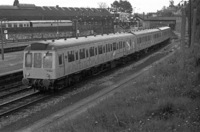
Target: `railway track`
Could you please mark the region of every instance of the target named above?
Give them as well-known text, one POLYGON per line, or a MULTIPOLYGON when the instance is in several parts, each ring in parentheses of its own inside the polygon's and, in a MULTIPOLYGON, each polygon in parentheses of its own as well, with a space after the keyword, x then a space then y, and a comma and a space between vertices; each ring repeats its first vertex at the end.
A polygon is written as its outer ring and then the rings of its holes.
MULTIPOLYGON (((16 112, 17 111, 21 109, 23 109, 28 106, 40 101, 50 96, 49 94, 45 95, 38 92, 34 92, 26 95, 20 96, 18 96, 18 97, 8 101, 0 102, 0 117, 5 117, 3 116, 9 115, 16 112)), ((13 88, 9 87, 5 87, 5 86, 2 88, 1 82, 4 82, 1 79, 9 81, 16 81, 16 77, 17 75, 17 79, 21 82, 22 76, 23 76, 22 71, 18 71, 18 72, 7 74, 3 76, 0 76, 0 92, 6 90, 13 90, 13 88)), ((4 99, 14 95, 22 92, 22 93, 26 91, 27 90, 21 90, 17 89, 19 90, 15 90, 12 92, 8 93, 0 94, 0 99, 4 99)))
POLYGON ((50 96, 51 95, 45 95, 39 92, 35 92, 28 94, 8 101, 0 104, 0 117, 2 117, 16 112, 21 109, 25 109, 24 108, 29 106, 42 100, 50 96))
POLYGON ((22 85, 22 82, 21 81, 23 77, 23 73, 22 70, 17 70, 19 71, 15 71, 8 73, 0 75, 0 92, 1 92, 7 89, 12 89, 14 87, 18 87, 22 85))
POLYGON ((18 95, 18 96, 22 94, 24 94, 28 92, 33 91, 33 89, 29 88, 21 88, 17 87, 15 88, 3 91, 0 93, 0 103, 4 100, 9 98, 13 98, 18 95))
MULTIPOLYGON (((12 47, 4 48, 4 53, 8 53, 13 52, 22 51, 29 45, 27 44, 28 45, 18 46, 12 47)), ((1 54, 1 50, 0 52, 1 54)))

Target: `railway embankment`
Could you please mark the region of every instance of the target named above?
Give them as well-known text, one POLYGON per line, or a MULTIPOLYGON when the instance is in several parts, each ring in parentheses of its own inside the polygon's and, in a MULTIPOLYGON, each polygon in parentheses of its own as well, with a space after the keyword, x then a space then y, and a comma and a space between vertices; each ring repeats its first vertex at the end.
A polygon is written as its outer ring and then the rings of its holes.
MULTIPOLYGON (((86 132, 93 131, 97 132, 106 131, 154 131, 161 132, 175 131, 184 132, 189 131, 196 132, 200 130, 200 106, 199 104, 200 96, 200 47, 195 45, 192 47, 179 50, 165 61, 155 65, 155 66, 137 78, 127 87, 116 93, 111 97, 103 101, 98 105, 90 109, 85 113, 75 119, 66 122, 60 121, 42 130, 43 131, 67 131, 86 132)), ((200 46, 200 43, 196 44, 200 46)))

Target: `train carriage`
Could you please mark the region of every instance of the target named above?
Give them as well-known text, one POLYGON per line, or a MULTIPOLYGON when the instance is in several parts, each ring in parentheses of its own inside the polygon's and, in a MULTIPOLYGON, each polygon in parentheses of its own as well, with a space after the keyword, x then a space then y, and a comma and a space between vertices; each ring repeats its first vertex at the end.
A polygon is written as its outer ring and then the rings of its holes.
POLYGON ((72 38, 65 40, 45 41, 41 41, 32 44, 25 49, 24 54, 23 70, 24 76, 23 83, 26 85, 30 85, 37 89, 42 90, 57 89, 63 86, 73 80, 73 79, 81 77, 85 71, 93 72, 100 71, 105 67, 112 67, 112 63, 134 53, 150 47, 157 44, 170 38, 170 28, 166 27, 165 28, 144 30, 132 33, 121 33, 92 36, 76 38, 72 38))

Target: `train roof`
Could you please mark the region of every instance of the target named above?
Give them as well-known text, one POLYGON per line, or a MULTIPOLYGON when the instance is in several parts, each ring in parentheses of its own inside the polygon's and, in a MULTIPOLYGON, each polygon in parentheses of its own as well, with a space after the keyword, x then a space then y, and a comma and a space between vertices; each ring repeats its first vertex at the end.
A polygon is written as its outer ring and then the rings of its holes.
POLYGON ((163 30, 170 29, 170 27, 166 27, 168 26, 164 27, 161 27, 158 29, 163 30))
POLYGON ((134 32, 132 32, 136 35, 146 34, 150 33, 160 31, 159 29, 147 29, 143 30, 139 30, 134 32))
POLYGON ((108 34, 93 36, 82 37, 76 38, 70 38, 66 40, 65 39, 53 40, 55 41, 50 40, 44 41, 40 41, 33 43, 26 48, 24 49, 27 50, 55 50, 64 48, 68 48, 77 46, 87 44, 93 43, 97 43, 103 41, 107 41, 113 39, 120 39, 125 37, 129 37, 136 36, 144 34, 149 34, 153 32, 161 31, 162 30, 167 29, 167 27, 159 29, 152 29, 142 30, 130 33, 124 33, 108 34))
POLYGON ((122 37, 126 37, 133 36, 133 34, 129 33, 118 33, 114 34, 108 34, 94 36, 80 37, 76 39, 77 38, 70 38, 66 40, 65 39, 53 40, 55 41, 50 40, 44 41, 39 41, 31 44, 24 50, 54 50, 66 48, 73 47, 81 45, 93 43, 97 43, 103 41, 114 39, 118 39, 122 37))
POLYGON ((170 29, 170 27, 166 27, 168 26, 164 27, 161 27, 153 29, 149 29, 141 30, 134 32, 132 32, 136 35, 144 34, 154 32, 160 31, 168 29, 170 29))

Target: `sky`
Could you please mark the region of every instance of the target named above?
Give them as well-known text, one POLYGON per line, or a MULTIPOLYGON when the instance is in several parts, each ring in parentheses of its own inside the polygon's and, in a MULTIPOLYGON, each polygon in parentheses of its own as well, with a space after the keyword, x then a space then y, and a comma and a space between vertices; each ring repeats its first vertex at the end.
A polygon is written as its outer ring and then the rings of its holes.
MULTIPOLYGON (((98 3, 103 2, 110 7, 111 7, 111 4, 116 0, 17 0, 22 4, 34 4, 37 6, 55 6, 57 5, 61 7, 82 7, 99 8, 98 3)), ((146 12, 144 13, 152 12, 156 12, 157 10, 161 10, 163 6, 169 6, 169 0, 126 0, 130 2, 133 8, 133 13, 139 13, 146 12)), ((13 5, 14 0, 0 0, 0 5, 13 5)), ((174 0, 174 5, 177 5, 181 0, 174 0)))

